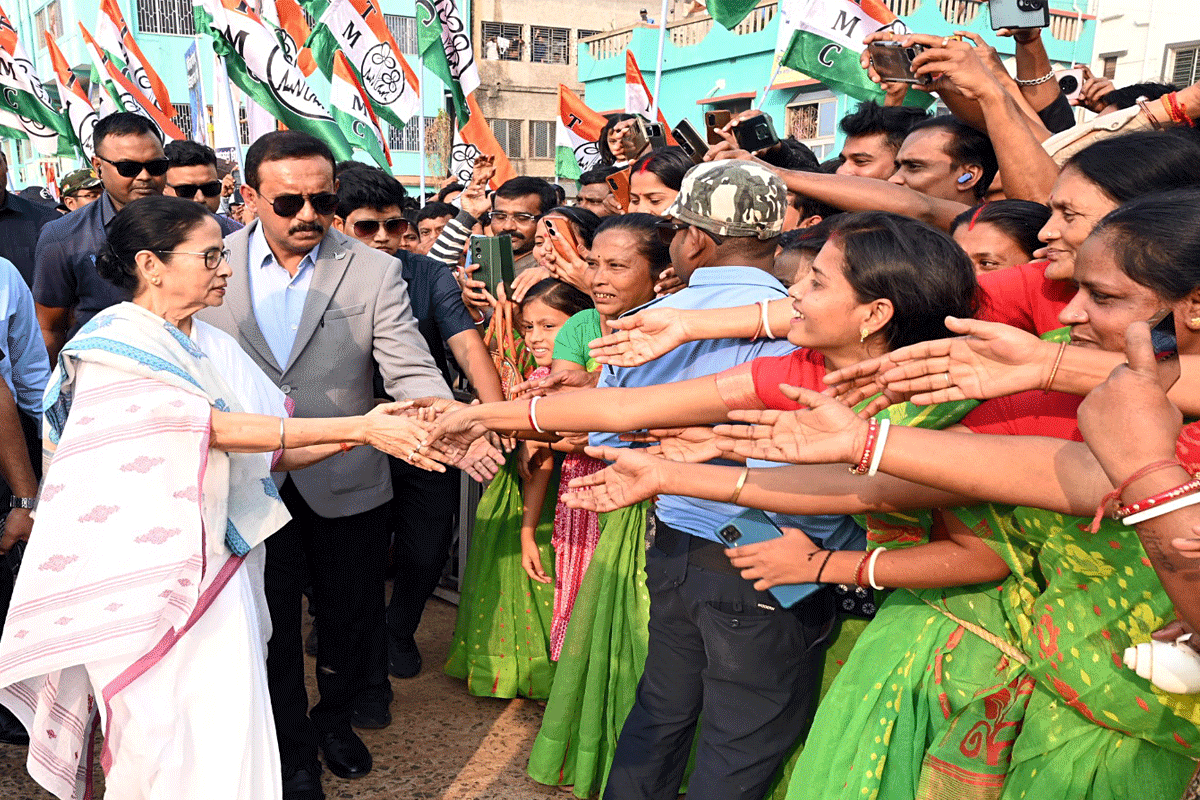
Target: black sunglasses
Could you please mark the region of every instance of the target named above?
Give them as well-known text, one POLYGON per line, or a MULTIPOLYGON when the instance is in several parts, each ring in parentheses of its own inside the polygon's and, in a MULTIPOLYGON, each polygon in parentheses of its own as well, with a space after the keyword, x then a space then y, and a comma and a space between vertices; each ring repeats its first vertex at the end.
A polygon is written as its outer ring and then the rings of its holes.
POLYGON ((410 225, 407 219, 402 217, 383 220, 364 220, 356 221, 353 225, 355 237, 364 238, 374 236, 382 225, 388 235, 395 235, 403 233, 409 229, 410 225))
POLYGON ((675 220, 662 220, 655 224, 656 231, 662 243, 669 246, 677 234, 677 233, 690 227, 695 227, 700 230, 711 238, 715 244, 719 245, 723 244, 726 237, 719 236, 704 228, 675 220))
POLYGON ((200 184, 183 184, 170 186, 178 198, 193 198, 197 192, 201 192, 205 197, 210 198, 218 196, 221 192, 222 186, 221 181, 212 181, 200 184))
MULTIPOLYGON (((327 216, 336 212, 338 205, 338 196, 331 192, 322 192, 311 195, 293 194, 280 195, 269 201, 275 214, 281 217, 291 217, 296 215, 304 206, 306 202, 310 203, 313 209, 318 215, 327 216)), ((265 200, 265 196, 259 195, 265 200)))
POLYGON ((164 175, 169 167, 170 163, 166 158, 155 159, 147 162, 141 162, 130 160, 113 161, 98 155, 95 156, 102 161, 113 166, 121 177, 128 178, 134 178, 141 174, 143 170, 151 176, 156 177, 164 175))

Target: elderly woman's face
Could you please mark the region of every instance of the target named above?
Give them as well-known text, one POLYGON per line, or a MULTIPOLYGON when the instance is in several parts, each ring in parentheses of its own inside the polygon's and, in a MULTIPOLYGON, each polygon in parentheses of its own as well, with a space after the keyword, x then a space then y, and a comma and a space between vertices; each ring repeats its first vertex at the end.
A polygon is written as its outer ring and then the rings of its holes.
POLYGON ((224 251, 222 232, 215 218, 210 217, 198 224, 187 237, 169 253, 155 254, 159 260, 158 273, 161 283, 150 288, 171 306, 192 313, 208 306, 218 306, 223 303, 227 281, 232 271, 227 259, 217 256, 224 251))

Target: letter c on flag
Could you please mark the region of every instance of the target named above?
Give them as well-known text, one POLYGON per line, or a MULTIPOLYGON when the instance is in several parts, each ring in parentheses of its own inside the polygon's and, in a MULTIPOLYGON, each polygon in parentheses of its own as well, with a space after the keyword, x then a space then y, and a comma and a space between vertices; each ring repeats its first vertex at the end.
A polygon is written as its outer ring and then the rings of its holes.
POLYGON ((824 67, 832 67, 834 66, 830 58, 840 53, 844 48, 840 45, 832 43, 821 49, 818 55, 818 60, 824 67))

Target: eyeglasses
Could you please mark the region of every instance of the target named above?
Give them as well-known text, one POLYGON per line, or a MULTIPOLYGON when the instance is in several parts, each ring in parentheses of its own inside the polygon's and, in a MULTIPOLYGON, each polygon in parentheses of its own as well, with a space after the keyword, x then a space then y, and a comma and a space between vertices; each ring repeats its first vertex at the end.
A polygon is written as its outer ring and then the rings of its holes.
POLYGON ((216 197, 221 193, 222 185, 220 181, 216 180, 200 184, 188 184, 172 185, 171 188, 175 193, 177 197, 184 198, 193 198, 198 191, 208 198, 216 197))
POLYGON ((182 254, 202 256, 204 260, 204 265, 207 270, 215 270, 222 261, 228 261, 230 254, 230 249, 215 247, 201 252, 191 251, 175 251, 155 250, 149 251, 161 255, 171 255, 182 254))
POLYGON ((95 156, 102 161, 113 166, 121 177, 128 178, 134 178, 141 174, 143 170, 151 176, 156 177, 164 175, 169 167, 170 163, 166 158, 155 159, 147 162, 128 160, 113 161, 98 155, 95 156))
POLYGON ((677 233, 691 227, 695 227, 709 236, 717 246, 724 243, 726 237, 719 236, 704 228, 675 220, 663 220, 655 223, 655 228, 662 243, 669 246, 675 237, 677 233))
POLYGON ((510 219, 510 218, 519 223, 527 223, 535 221, 540 217, 538 215, 521 212, 517 212, 513 213, 501 211, 492 211, 490 215, 490 223, 503 223, 510 219))
POLYGON ((356 237, 363 238, 375 236, 381 225, 386 233, 393 236, 409 231, 410 225, 407 219, 400 217, 383 220, 358 220, 353 225, 353 230, 356 237))
POLYGON ((327 216, 336 212, 338 204, 338 196, 331 192, 321 192, 312 195, 294 194, 280 195, 271 200, 261 195, 259 196, 271 203, 274 213, 281 217, 291 217, 296 215, 304 206, 306 202, 310 203, 313 209, 318 215, 327 216))

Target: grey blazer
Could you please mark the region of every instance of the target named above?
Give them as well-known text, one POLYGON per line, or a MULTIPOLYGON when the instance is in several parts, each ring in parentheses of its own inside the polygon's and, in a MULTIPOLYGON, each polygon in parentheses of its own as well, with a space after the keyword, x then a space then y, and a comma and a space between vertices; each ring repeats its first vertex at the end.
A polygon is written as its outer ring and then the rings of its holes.
MULTIPOLYGON (((315 268, 288 364, 278 365, 260 329, 253 309, 248 270, 249 235, 259 227, 257 221, 225 238, 232 269, 223 306, 203 310, 196 316, 233 336, 264 372, 294 402, 296 417, 332 417, 363 414, 373 407, 373 371, 377 362, 389 394, 396 399, 430 396, 450 397, 450 393, 428 350, 412 314, 401 261, 366 246, 334 230, 329 230, 319 246, 315 268)), ((392 490, 386 456, 371 447, 360 447, 289 474, 309 506, 320 516, 333 518, 364 512, 391 500, 392 490)))

